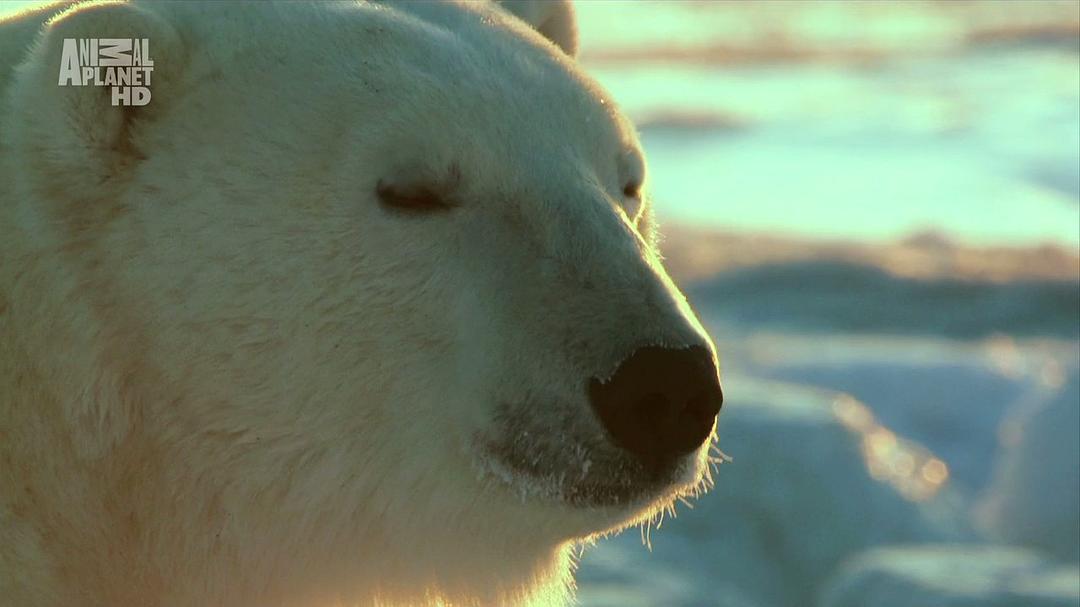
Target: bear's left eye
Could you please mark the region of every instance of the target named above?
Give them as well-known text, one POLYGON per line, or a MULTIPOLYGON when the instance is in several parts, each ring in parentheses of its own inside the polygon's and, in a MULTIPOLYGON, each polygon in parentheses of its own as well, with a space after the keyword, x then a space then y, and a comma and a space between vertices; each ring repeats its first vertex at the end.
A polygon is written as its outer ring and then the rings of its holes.
POLYGON ((409 185, 405 186, 390 184, 380 180, 376 186, 376 194, 379 201, 382 206, 396 211, 414 214, 444 212, 456 206, 441 193, 430 187, 423 185, 409 185))
POLYGON ((631 181, 624 184, 623 193, 624 196, 630 198, 639 198, 641 195, 641 182, 637 181, 631 181))

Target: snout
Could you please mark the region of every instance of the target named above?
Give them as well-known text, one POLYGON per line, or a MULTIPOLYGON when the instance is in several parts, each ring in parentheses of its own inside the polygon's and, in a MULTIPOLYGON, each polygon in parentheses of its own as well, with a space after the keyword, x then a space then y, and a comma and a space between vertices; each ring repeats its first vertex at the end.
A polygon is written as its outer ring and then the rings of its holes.
POLYGON ((606 380, 591 378, 588 384, 588 394, 591 405, 615 445, 629 452, 650 471, 657 474, 671 466, 676 459, 697 449, 709 436, 724 398, 713 358, 709 350, 700 346, 681 349, 649 346, 637 349, 618 367, 613 376, 606 380))

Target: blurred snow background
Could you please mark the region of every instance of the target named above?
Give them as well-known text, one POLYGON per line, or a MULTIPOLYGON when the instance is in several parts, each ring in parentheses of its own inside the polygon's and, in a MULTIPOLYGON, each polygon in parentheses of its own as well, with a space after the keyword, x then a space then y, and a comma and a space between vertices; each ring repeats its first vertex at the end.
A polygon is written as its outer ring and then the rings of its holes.
POLYGON ((585 549, 579 571, 580 603, 586 607, 737 607, 1080 606, 1080 130, 1080 2, 948 2, 620 2, 578 2, 584 65, 637 121, 650 163, 649 184, 664 231, 668 265, 713 333, 721 352, 727 400, 719 425, 720 447, 734 460, 719 467, 715 490, 650 533, 651 552, 635 529, 585 549))

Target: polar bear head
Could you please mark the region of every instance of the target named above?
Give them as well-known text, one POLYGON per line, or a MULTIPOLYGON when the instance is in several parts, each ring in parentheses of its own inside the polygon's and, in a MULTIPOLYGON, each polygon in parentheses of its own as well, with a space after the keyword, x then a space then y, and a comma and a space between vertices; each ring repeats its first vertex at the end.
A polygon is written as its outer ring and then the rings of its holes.
POLYGON ((633 128, 608 95, 575 65, 573 20, 565 5, 445 3, 121 4, 80 5, 52 20, 14 80, 8 143, 17 222, 53 296, 42 309, 65 312, 52 321, 71 342, 63 353, 39 340, 27 346, 54 369, 77 457, 139 468, 141 502, 130 507, 146 524, 177 536, 151 561, 172 580, 228 559, 239 574, 204 578, 206 595, 244 600, 270 588, 299 597, 377 597, 389 601, 455 600, 503 603, 565 594, 568 544, 645 520, 679 496, 700 489, 721 396, 713 345, 659 261, 642 151, 633 128), (152 100, 145 107, 112 107, 107 88, 56 86, 64 38, 149 38, 152 100))

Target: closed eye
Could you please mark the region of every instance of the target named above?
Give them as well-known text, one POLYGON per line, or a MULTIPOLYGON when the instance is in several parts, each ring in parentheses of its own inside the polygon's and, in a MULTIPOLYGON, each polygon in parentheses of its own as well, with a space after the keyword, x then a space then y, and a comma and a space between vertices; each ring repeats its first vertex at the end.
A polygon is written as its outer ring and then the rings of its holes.
POLYGON ((382 207, 396 211, 413 214, 422 214, 448 211, 456 206, 441 193, 433 188, 425 185, 409 185, 405 186, 392 184, 380 180, 376 186, 376 195, 382 207))

